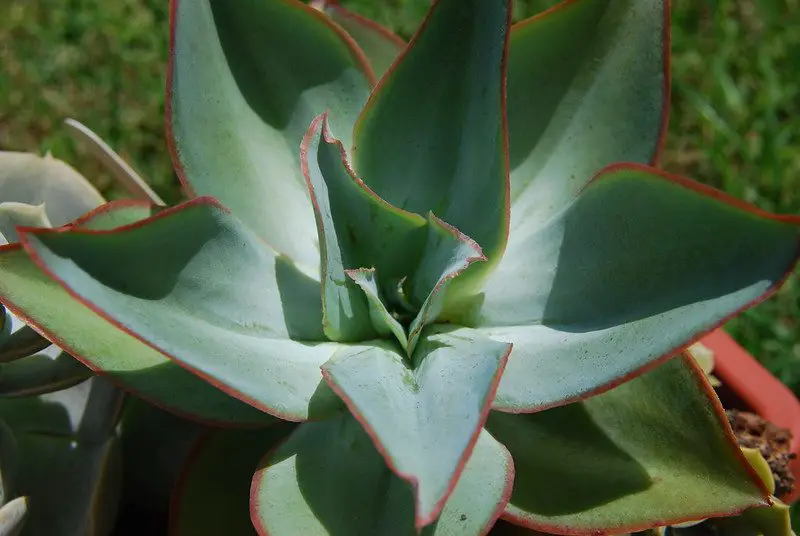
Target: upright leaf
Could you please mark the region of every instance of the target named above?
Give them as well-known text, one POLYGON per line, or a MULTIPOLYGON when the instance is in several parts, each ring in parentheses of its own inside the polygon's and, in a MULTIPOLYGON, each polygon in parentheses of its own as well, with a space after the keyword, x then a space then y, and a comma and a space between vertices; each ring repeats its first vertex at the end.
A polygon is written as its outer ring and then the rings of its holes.
POLYGON ((381 297, 377 282, 374 267, 354 270, 347 270, 346 273, 364 293, 367 299, 369 310, 369 316, 373 326, 379 335, 384 336, 391 334, 395 337, 405 351, 408 351, 408 340, 407 335, 403 326, 392 314, 387 308, 381 297))
POLYGON ((390 346, 359 347, 338 352, 323 368, 323 373, 333 389, 341 396, 352 413, 360 420, 395 473, 412 484, 415 494, 416 527, 420 528, 436 519, 453 488, 473 447, 488 411, 511 345, 494 342, 478 335, 453 337, 443 333, 424 338, 415 353, 412 366, 390 346))
POLYGON ((167 116, 178 175, 195 194, 215 196, 278 251, 300 264, 307 273, 316 275, 319 263, 313 214, 296 154, 308 125, 318 115, 328 109, 335 133, 349 145, 349 137, 355 118, 369 95, 371 73, 354 42, 322 13, 296 0, 172 0, 172 29, 167 116))
MULTIPOLYGON (((509 48, 508 93, 512 204, 511 229, 520 232, 544 223, 563 208, 600 168, 619 161, 651 163, 657 155, 665 126, 669 94, 669 2, 665 0, 578 0, 562 3, 546 13, 515 24, 512 29, 509 48)), ((517 252, 510 243, 509 254, 517 252)))
POLYGON ((510 4, 508 0, 440 0, 432 6, 427 19, 398 61, 380 82, 359 118, 354 134, 354 161, 356 171, 377 194, 395 206, 421 215, 431 211, 477 241, 491 261, 496 261, 504 249, 508 228, 508 171, 506 158, 507 140, 505 129, 505 62, 510 4))
POLYGON ((435 321, 445 304, 446 291, 456 277, 466 270, 474 262, 487 260, 479 245, 456 229, 437 218, 432 212, 428 214, 427 238, 420 264, 409 283, 409 301, 413 304, 419 304, 419 311, 409 327, 407 352, 411 355, 425 326, 435 321))
POLYGON ((322 0, 321 8, 331 19, 342 27, 353 38, 369 60, 371 66, 378 80, 386 72, 407 44, 398 36, 390 30, 367 18, 345 8, 333 0, 322 0))
POLYGON ((350 269, 375 266, 379 277, 392 281, 409 274, 422 251, 425 221, 420 217, 397 209, 379 198, 351 174, 343 145, 330 134, 325 114, 315 119, 303 141, 301 152, 302 169, 306 179, 314 208, 322 257, 323 322, 326 335, 333 340, 365 340, 376 333, 370 321, 368 304, 358 286, 345 273, 350 269))

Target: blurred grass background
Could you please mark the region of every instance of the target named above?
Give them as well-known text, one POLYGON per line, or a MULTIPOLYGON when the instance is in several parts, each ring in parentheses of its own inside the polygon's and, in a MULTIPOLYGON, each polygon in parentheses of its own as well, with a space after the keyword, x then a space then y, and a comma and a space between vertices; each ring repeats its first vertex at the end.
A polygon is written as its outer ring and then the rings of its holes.
MULTIPOLYGON (((111 189, 111 178, 80 148, 73 145, 61 125, 65 117, 75 117, 98 133, 151 182, 157 192, 170 203, 180 199, 163 135, 164 97, 163 93, 168 35, 168 0, 1 0, 0 15, 0 150, 48 151, 72 164, 110 197, 120 195, 111 189)), ((766 210, 796 215, 800 208, 800 0, 673 0, 672 43, 673 91, 669 133, 661 166, 670 171, 685 174, 723 189, 766 210)), ((800 393, 800 282, 794 276, 778 295, 727 324, 732 334, 795 391, 800 393)), ((345 4, 409 37, 429 4, 429 0, 341 0, 345 4)), ((517 0, 515 18, 527 17, 553 4, 555 0, 517 0)))

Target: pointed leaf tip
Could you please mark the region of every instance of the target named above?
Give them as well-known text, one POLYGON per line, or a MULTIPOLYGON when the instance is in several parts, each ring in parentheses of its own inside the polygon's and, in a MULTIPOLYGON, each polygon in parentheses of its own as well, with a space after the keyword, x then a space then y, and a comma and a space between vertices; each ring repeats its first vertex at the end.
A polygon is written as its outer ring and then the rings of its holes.
POLYGON ((412 485, 415 497, 416 526, 420 528, 434 521, 452 492, 477 439, 484 422, 511 348, 510 344, 492 341, 474 333, 472 337, 464 333, 455 338, 443 332, 428 335, 420 343, 412 359, 413 366, 391 347, 361 347, 340 352, 322 367, 324 376, 333 390, 344 400, 351 412, 358 418, 393 471, 412 485))
POLYGON ((390 471, 374 444, 355 419, 345 412, 326 421, 304 423, 275 451, 267 455, 253 479, 251 491, 251 517, 259 535, 290 536, 300 533, 314 536, 341 535, 444 536, 486 534, 501 514, 510 496, 514 473, 514 466, 508 451, 487 432, 482 430, 455 488, 435 523, 426 526, 421 530, 414 524, 414 501, 410 486, 390 471))
POLYGON ((792 272, 800 254, 800 217, 771 215, 688 179, 671 176, 645 166, 626 164, 606 168, 566 207, 545 226, 517 236, 485 287, 476 317, 460 320, 476 324, 487 337, 515 342, 515 349, 497 395, 496 409, 515 412, 529 412, 575 400, 606 389, 666 358, 744 309, 772 294, 792 272), (573 373, 577 362, 582 373, 573 373))
POLYGON ((746 508, 765 504, 767 494, 760 480, 748 465, 729 429, 722 409, 700 371, 689 358, 678 357, 612 390, 578 403, 526 415, 492 412, 487 422, 487 430, 511 451, 516 467, 514 490, 505 514, 506 519, 535 530, 559 534, 628 533, 675 522, 737 513, 746 508))
POLYGON ((31 257, 73 297, 119 330, 186 368, 221 391, 271 415, 290 420, 301 420, 339 408, 337 398, 325 388, 319 368, 338 347, 322 336, 319 283, 307 277, 264 245, 263 241, 221 206, 200 197, 131 225, 109 231, 72 230, 24 232, 24 244, 31 257), (159 262, 159 278, 152 278, 153 262, 159 262), (230 356, 220 361, 219 355, 230 356))
POLYGON ((486 272, 501 256, 508 236, 509 203, 505 95, 506 58, 511 10, 509 0, 441 0, 433 4, 425 21, 401 56, 382 79, 359 117, 354 133, 354 167, 361 177, 377 194, 396 206, 420 214, 432 211, 480 243, 490 261, 480 269, 486 272), (420 86, 429 89, 420 93, 420 86))

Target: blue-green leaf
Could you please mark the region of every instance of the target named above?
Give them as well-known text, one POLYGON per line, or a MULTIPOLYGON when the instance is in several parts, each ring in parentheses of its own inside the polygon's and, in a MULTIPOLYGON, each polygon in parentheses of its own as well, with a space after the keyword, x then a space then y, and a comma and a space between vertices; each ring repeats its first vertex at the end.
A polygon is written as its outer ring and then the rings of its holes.
MULTIPOLYGON (((106 231, 75 230, 26 232, 22 237, 31 256, 70 292, 108 321, 232 395, 270 414, 291 420, 303 420, 312 414, 321 415, 338 407, 337 400, 321 380, 320 367, 339 346, 322 340, 319 283, 301 274, 285 259, 277 255, 237 219, 209 199, 199 198, 127 227, 106 231)), ((106 337, 101 332, 92 337, 106 337)))
POLYGON ((792 270, 800 253, 800 218, 771 216, 687 179, 665 176, 652 169, 633 165, 621 165, 607 169, 570 204, 540 230, 512 235, 513 245, 521 254, 505 257, 485 287, 473 316, 465 325, 478 325, 485 336, 515 343, 494 407, 514 411, 532 411, 572 400, 609 385, 681 347, 772 292, 792 270))
POLYGON ((617 161, 651 163, 656 157, 666 123, 669 89, 669 9, 667 0, 578 0, 561 3, 548 13, 514 24, 511 33, 508 64, 508 95, 512 207, 511 216, 512 234, 543 224, 562 209, 598 170, 617 161))
POLYGON ((336 135, 348 144, 352 126, 370 91, 372 75, 365 59, 351 39, 322 13, 296 0, 174 0, 167 115, 178 173, 195 194, 215 196, 279 252, 288 256, 313 277, 318 273, 319 259, 313 213, 300 168, 298 150, 307 127, 317 115, 329 110, 336 135))
MULTIPOLYGON (((302 424, 284 444, 266 457, 254 478, 251 499, 252 521, 262 534, 278 536, 301 534, 305 536, 417 536, 421 533, 414 527, 414 500, 410 486, 390 471, 369 437, 351 415, 344 413, 327 421, 302 424)), ((501 513, 508 500, 513 478, 513 462, 504 447, 482 430, 474 449, 450 498, 436 521, 422 529, 421 536, 454 536, 486 533, 501 513)))
POLYGON ((357 173, 378 195, 397 207, 420 214, 431 211, 478 242, 492 263, 498 259, 506 243, 508 227, 508 170, 506 157, 507 139, 505 130, 504 87, 506 49, 511 2, 507 0, 440 0, 432 6, 427 19, 395 65, 382 79, 360 116, 354 134, 354 164, 357 173))
POLYGON ((323 373, 333 389, 341 396, 351 411, 364 425, 394 471, 414 485, 417 526, 421 527, 435 520, 453 488, 473 447, 488 411, 511 345, 494 342, 475 333, 468 334, 463 331, 457 336, 441 333, 423 337, 409 364, 390 344, 358 347, 340 351, 328 362, 323 365, 323 373))

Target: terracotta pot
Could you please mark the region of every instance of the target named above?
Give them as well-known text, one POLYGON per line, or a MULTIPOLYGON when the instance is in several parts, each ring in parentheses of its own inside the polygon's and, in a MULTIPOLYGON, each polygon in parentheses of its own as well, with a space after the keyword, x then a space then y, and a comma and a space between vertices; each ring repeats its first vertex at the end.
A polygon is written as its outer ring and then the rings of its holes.
POLYGON ((727 408, 749 410, 777 426, 790 430, 793 436, 791 447, 793 453, 797 456, 791 463, 790 467, 798 483, 792 494, 785 498, 783 502, 792 503, 800 499, 800 402, 793 392, 775 377, 729 335, 721 329, 717 329, 699 341, 714 352, 715 365, 713 373, 734 396, 737 400, 725 400, 724 394, 720 394, 723 403, 727 408))

